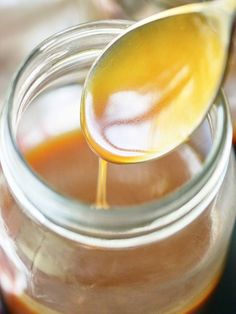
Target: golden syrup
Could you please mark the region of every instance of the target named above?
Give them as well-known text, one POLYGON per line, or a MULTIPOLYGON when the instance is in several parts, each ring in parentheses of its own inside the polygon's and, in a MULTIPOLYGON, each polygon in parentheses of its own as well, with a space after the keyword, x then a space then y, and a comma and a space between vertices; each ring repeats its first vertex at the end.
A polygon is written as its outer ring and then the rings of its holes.
POLYGON ((225 35, 218 20, 207 16, 202 13, 193 13, 173 16, 155 21, 128 33, 116 42, 106 51, 96 67, 89 75, 86 83, 82 100, 81 118, 82 128, 88 142, 98 155, 105 160, 116 163, 133 163, 158 157, 168 152, 186 140, 203 119, 216 95, 224 70, 227 54, 225 50, 225 35))
MULTIPOLYGON (((131 249, 127 249, 125 253, 121 250, 96 249, 87 251, 86 247, 75 252, 74 259, 79 261, 85 253, 89 263, 85 269, 79 267, 73 281, 78 290, 78 295, 84 297, 85 302, 81 304, 79 309, 75 305, 74 314, 78 310, 82 313, 92 312, 99 304, 101 311, 119 313, 125 308, 128 312, 143 313, 140 307, 140 302, 148 308, 147 313, 155 313, 167 305, 173 310, 178 306, 176 313, 199 313, 199 306, 205 303, 218 281, 222 268, 222 260, 221 256, 212 265, 196 274, 193 278, 185 275, 192 273, 207 254, 212 244, 212 233, 216 231, 215 221, 211 217, 211 210, 206 208, 206 212, 199 216, 190 226, 174 236, 159 242, 131 249), (166 289, 171 282, 179 281, 186 277, 188 284, 180 286, 181 292, 176 291, 178 296, 173 295, 173 287, 166 289), (91 289, 85 289, 92 281, 98 283, 91 289), (181 301, 176 306, 176 298, 181 301), (174 298, 173 305, 168 302, 174 298), (117 289, 115 295, 112 288, 117 289), (113 268, 115 260, 117 267, 113 268)), ((107 175, 107 197, 106 202, 111 206, 131 206, 157 200, 180 187, 200 170, 202 165, 197 154, 190 144, 186 143, 180 148, 161 158, 141 163, 121 165, 110 163, 107 175)), ((99 164, 97 156, 90 149, 82 133, 78 130, 48 140, 24 153, 26 159, 33 170, 55 190, 70 197, 93 205, 97 198, 97 176, 99 164)), ((30 313, 34 314, 49 313, 57 313, 58 309, 57 305, 50 304, 51 310, 47 308, 48 304, 40 305, 40 300, 34 300, 25 295, 5 294, 6 300, 14 314, 30 313)), ((68 283, 58 282, 53 275, 51 279, 53 289, 57 290, 58 285, 66 287, 68 283)), ((39 280, 45 273, 40 263, 37 275, 39 280)), ((52 287, 45 286, 46 291, 52 287)))
MULTIPOLYGON (((227 54, 226 28, 220 19, 217 19, 214 13, 208 15, 201 11, 192 13, 187 12, 177 15, 160 18, 128 32, 108 48, 88 75, 82 99, 81 112, 81 124, 87 141, 100 158, 115 163, 134 163, 162 156, 186 140, 203 119, 207 112, 218 90, 225 66, 227 54)), ((104 175, 106 172, 106 163, 101 159, 98 180, 98 187, 97 208, 109 207, 105 200, 106 189, 104 175)))

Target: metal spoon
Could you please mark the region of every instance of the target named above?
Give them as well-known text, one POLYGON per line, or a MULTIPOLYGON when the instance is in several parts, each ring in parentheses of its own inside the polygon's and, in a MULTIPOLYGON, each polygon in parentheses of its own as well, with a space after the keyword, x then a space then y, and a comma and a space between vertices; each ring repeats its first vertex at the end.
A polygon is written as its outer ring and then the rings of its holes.
POLYGON ((232 30, 236 9, 236 0, 223 0, 213 2, 187 5, 166 11, 155 15, 133 25, 111 43, 103 52, 95 62, 90 71, 85 82, 82 98, 81 109, 81 125, 87 140, 92 149, 104 160, 117 163, 131 163, 143 161, 159 157, 169 152, 186 140, 203 120, 215 98, 221 85, 227 64, 232 30))

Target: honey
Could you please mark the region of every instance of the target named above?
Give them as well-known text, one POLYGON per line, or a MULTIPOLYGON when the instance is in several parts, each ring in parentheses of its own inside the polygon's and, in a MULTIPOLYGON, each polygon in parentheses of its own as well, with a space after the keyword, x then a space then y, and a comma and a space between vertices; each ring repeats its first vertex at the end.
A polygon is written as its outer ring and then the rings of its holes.
POLYGON ((167 153, 186 139, 200 123, 206 114, 217 92, 224 69, 226 58, 226 42, 224 28, 214 15, 208 16, 203 13, 199 12, 166 17, 157 21, 151 22, 125 35, 107 49, 98 63, 88 76, 82 99, 81 114, 81 125, 88 142, 101 159, 98 182, 97 207, 106 209, 109 205, 106 200, 106 164, 105 160, 117 163, 133 163, 152 159, 167 153))
MULTIPOLYGON (((201 161, 199 156, 189 144, 185 144, 179 151, 175 151, 161 159, 139 164, 121 165, 109 163, 107 171, 107 201, 110 206, 127 206, 138 205, 158 199, 171 192, 176 189, 187 181, 196 173, 201 170, 201 161)), ((25 157, 30 165, 43 179, 49 185, 61 193, 73 198, 95 206, 97 199, 97 185, 99 162, 97 157, 91 150, 87 144, 81 131, 77 130, 44 142, 29 151, 25 152, 25 157)))
POLYGON ((82 101, 81 122, 86 138, 91 146, 101 158, 111 162, 122 163, 131 163, 155 158, 166 153, 184 141, 202 121, 214 99, 216 95, 224 69, 226 58, 225 46, 226 42, 224 29, 218 20, 200 13, 190 13, 167 17, 150 23, 127 34, 106 50, 101 59, 89 75, 86 83, 82 101))
MULTIPOLYGON (((47 259, 44 255, 44 263, 36 273, 37 281, 45 282, 44 291, 47 295, 47 300, 51 300, 56 293, 63 290, 70 281, 73 286, 69 288, 76 292, 76 298, 82 301, 77 309, 73 304, 69 305, 66 299, 64 301, 71 314, 75 314, 79 311, 84 314, 91 313, 99 306, 101 313, 143 313, 145 308, 145 313, 201 313, 200 309, 214 289, 221 275, 223 253, 198 273, 198 266, 211 252, 212 235, 218 228, 217 216, 212 220, 211 206, 185 229, 162 241, 139 247, 122 250, 95 249, 87 250, 86 246, 78 249, 73 258, 79 265, 84 257, 86 267, 77 267, 71 278, 67 276, 67 281, 57 281, 52 275, 47 278, 47 259), (188 283, 175 286, 175 282, 183 281, 188 283)), ((130 206, 149 202, 158 199, 179 188, 201 169, 202 165, 199 155, 195 152, 190 143, 186 143, 182 147, 159 159, 137 164, 122 165, 114 164, 108 164, 107 181, 107 199, 110 206, 130 206)), ((91 150, 87 144, 80 129, 48 140, 29 150, 24 152, 25 157, 33 171, 53 189, 67 196, 88 203, 93 207, 96 202, 98 166, 98 158, 91 150)), ((61 313, 56 302, 54 305, 45 303, 39 305, 36 299, 23 295, 6 294, 6 299, 13 314, 51 314, 61 313)), ((66 248, 67 243, 58 242, 58 250, 62 253, 66 248)), ((66 265, 68 261, 64 260, 62 264, 66 265)), ((63 309, 62 313, 69 313, 63 309)))

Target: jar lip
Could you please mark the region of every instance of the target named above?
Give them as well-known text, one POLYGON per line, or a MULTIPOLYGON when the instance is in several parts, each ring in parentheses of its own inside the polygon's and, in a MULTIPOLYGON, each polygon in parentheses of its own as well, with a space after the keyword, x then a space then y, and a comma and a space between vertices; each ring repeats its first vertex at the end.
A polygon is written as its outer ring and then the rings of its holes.
POLYGON ((18 83, 22 74, 31 61, 48 49, 62 40, 67 36, 72 36, 75 32, 79 39, 80 34, 88 32, 96 34, 100 29, 114 29, 115 36, 132 23, 125 21, 110 20, 87 23, 71 28, 52 36, 36 47, 26 60, 21 66, 15 77, 1 116, 1 129, 2 167, 8 183, 17 199, 29 214, 44 224, 49 224, 55 230, 59 228, 67 237, 71 232, 71 237, 75 238, 76 234, 91 235, 95 238, 119 239, 124 237, 128 238, 148 233, 152 230, 162 228, 186 215, 189 210, 189 202, 199 204, 199 194, 204 186, 205 193, 202 197, 209 192, 206 188, 209 184, 217 165, 221 164, 221 171, 217 176, 222 176, 230 154, 232 133, 229 110, 223 92, 219 93, 216 103, 211 110, 217 113, 218 125, 213 145, 211 151, 199 173, 195 175, 192 179, 177 190, 167 195, 163 199, 142 205, 138 205, 130 207, 114 208, 110 211, 104 210, 97 210, 86 204, 67 197, 58 193, 41 181, 29 167, 18 148, 14 128, 16 121, 13 117, 14 110, 13 105, 18 83), (27 186, 35 191, 29 198, 27 186), (11 164, 15 165, 14 170, 11 164))

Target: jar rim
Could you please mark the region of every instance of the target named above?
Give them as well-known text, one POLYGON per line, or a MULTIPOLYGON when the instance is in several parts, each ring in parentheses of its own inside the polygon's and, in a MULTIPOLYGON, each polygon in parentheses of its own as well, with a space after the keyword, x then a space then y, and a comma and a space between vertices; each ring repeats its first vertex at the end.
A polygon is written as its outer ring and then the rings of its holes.
MULTIPOLYGON (((154 231, 164 230, 166 226, 177 222, 188 214, 192 207, 198 205, 204 198, 212 199, 215 194, 216 185, 222 183, 228 162, 231 148, 232 130, 229 111, 223 90, 219 95, 209 114, 213 111, 217 116, 218 124, 214 141, 210 153, 199 172, 192 179, 177 190, 172 192, 160 200, 130 207, 114 208, 110 212, 104 209, 97 210, 83 203, 67 197, 53 190, 39 179, 33 172, 27 164, 18 148, 14 128, 17 123, 14 102, 17 92, 17 85, 24 70, 31 62, 45 51, 58 44, 68 36, 85 36, 89 33, 93 32, 95 36, 101 29, 110 31, 118 34, 132 22, 119 20, 109 20, 86 23, 65 30, 50 37, 34 49, 18 70, 11 86, 1 117, 1 158, 2 168, 12 192, 17 200, 32 217, 60 234, 87 243, 91 238, 101 244, 110 246, 111 241, 116 241, 118 246, 124 244, 120 244, 119 240, 128 240, 126 245, 134 245, 138 243, 135 239, 142 237, 144 242, 149 241, 146 236, 154 231), (29 197, 27 191, 27 185, 34 186, 34 196, 29 197), (39 195, 44 195, 39 201, 39 195)), ((159 237, 167 236, 167 232, 159 233, 159 237)))

